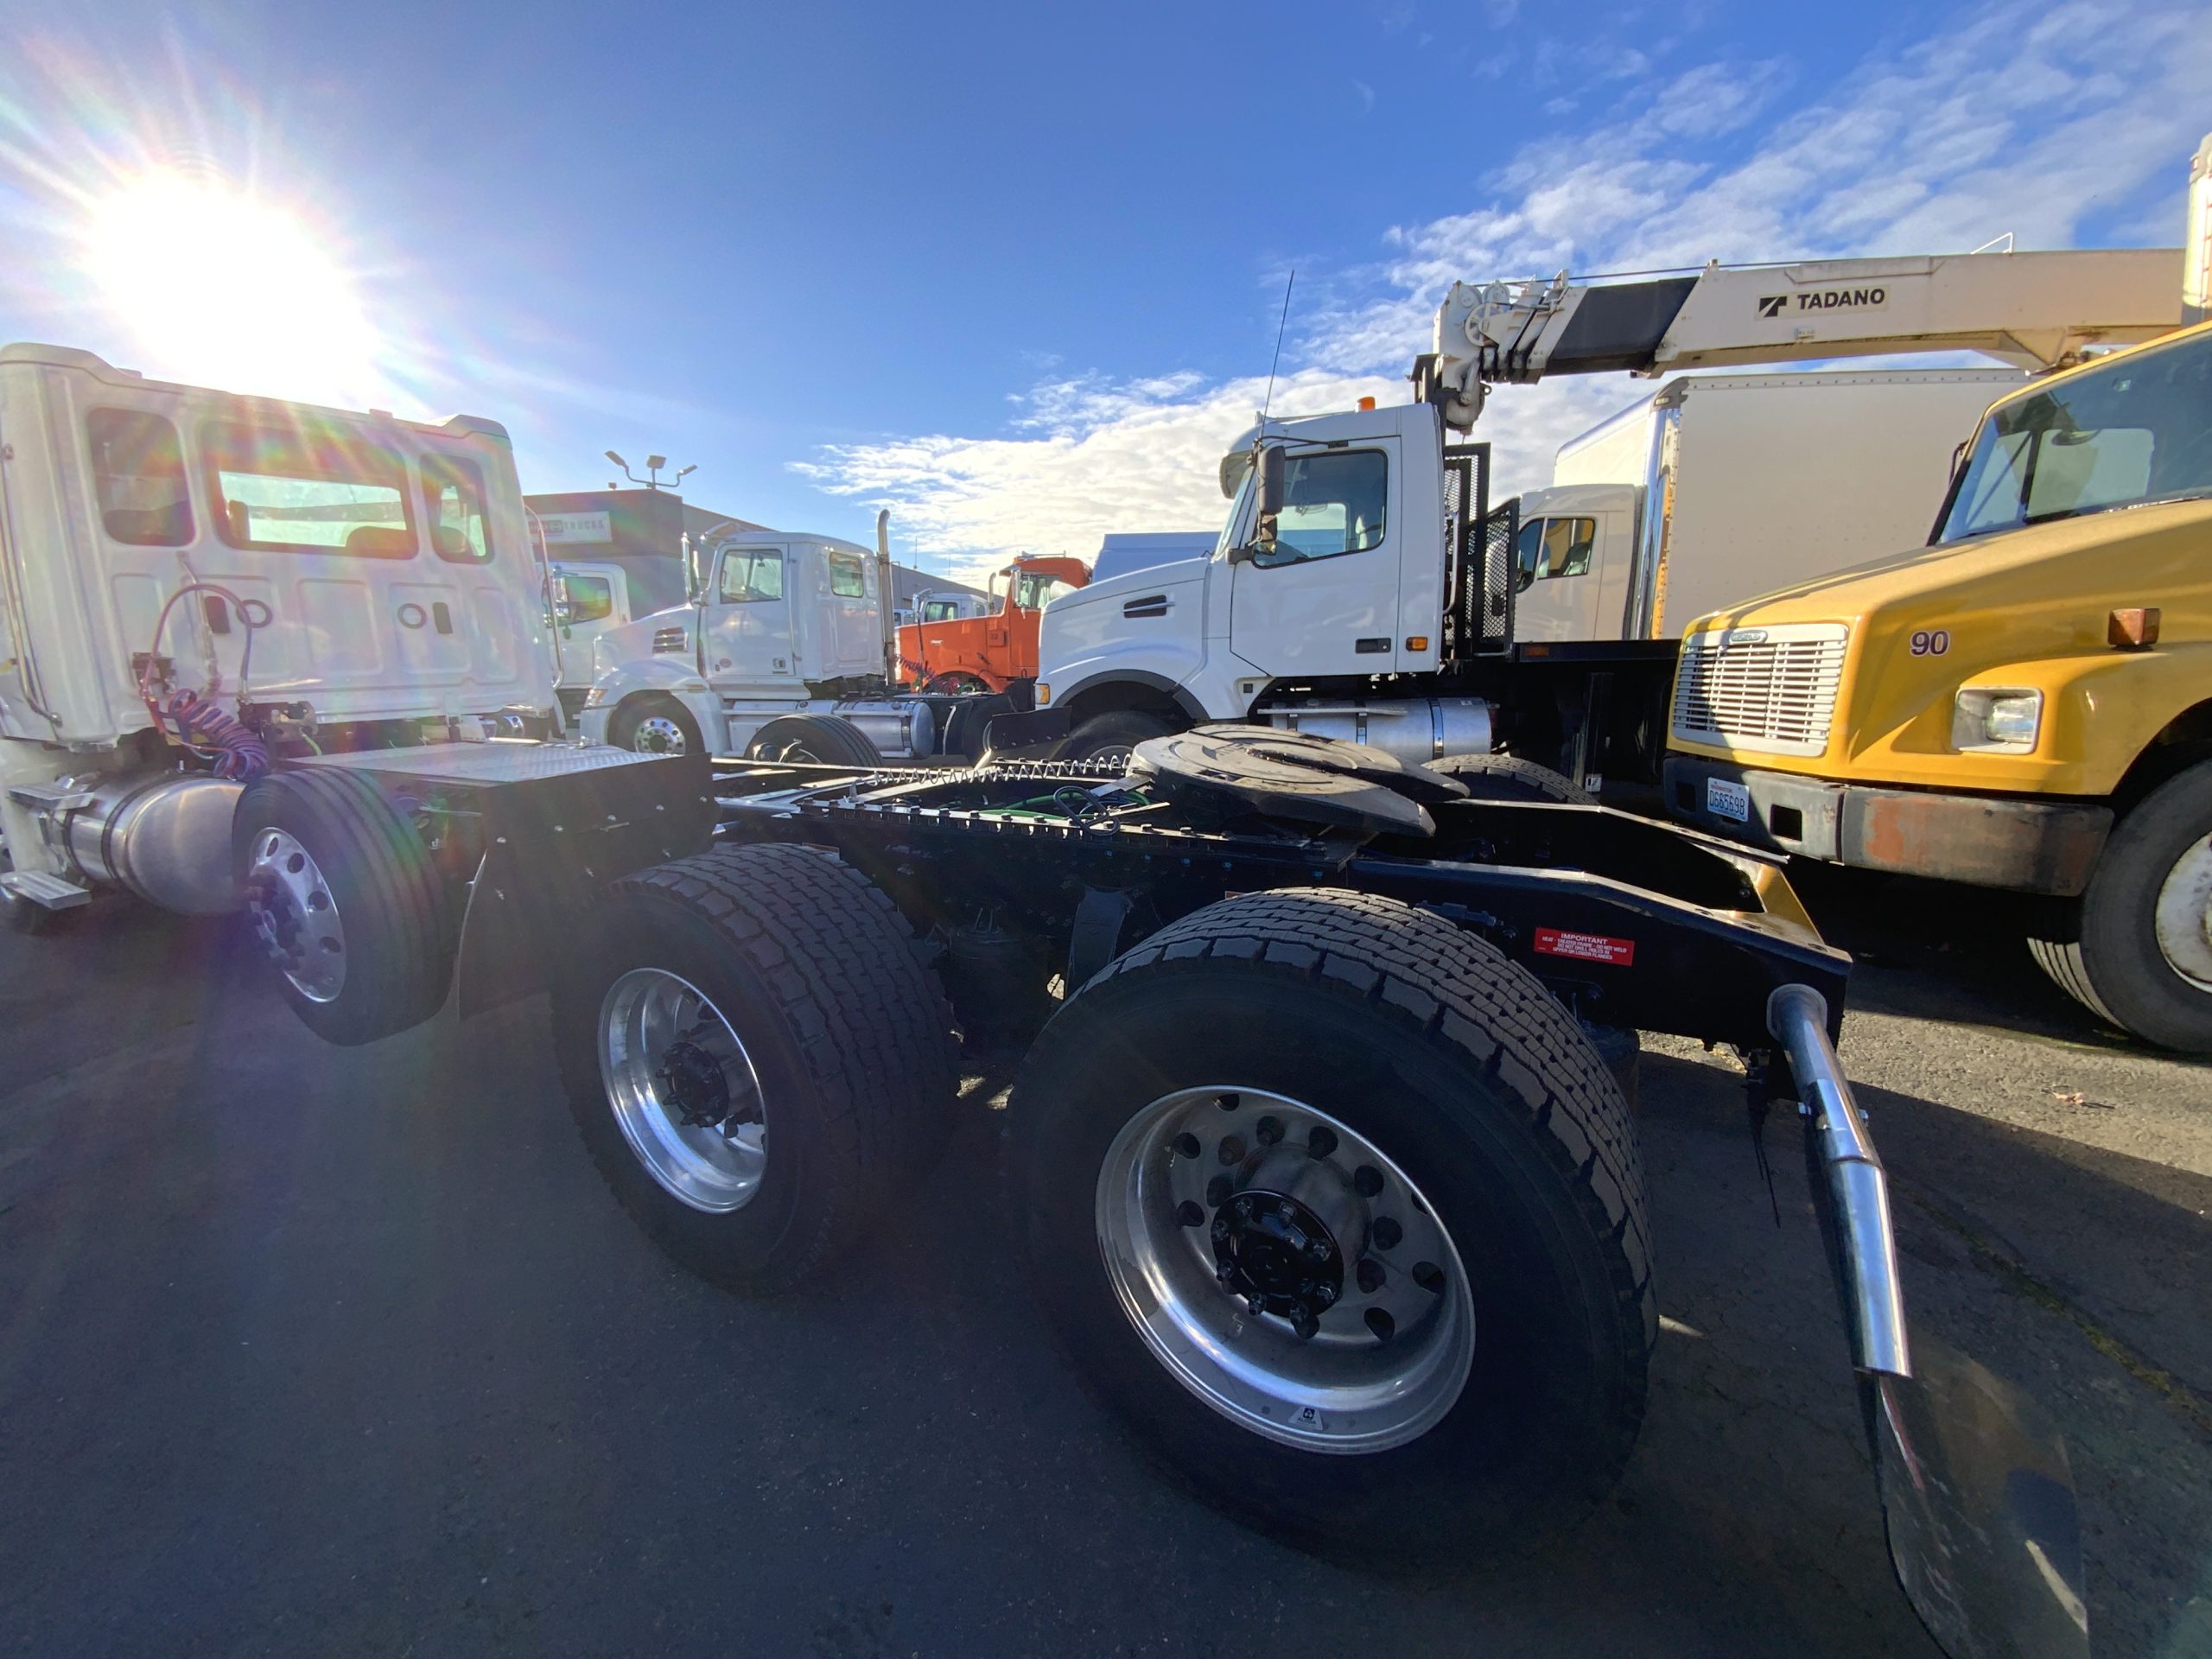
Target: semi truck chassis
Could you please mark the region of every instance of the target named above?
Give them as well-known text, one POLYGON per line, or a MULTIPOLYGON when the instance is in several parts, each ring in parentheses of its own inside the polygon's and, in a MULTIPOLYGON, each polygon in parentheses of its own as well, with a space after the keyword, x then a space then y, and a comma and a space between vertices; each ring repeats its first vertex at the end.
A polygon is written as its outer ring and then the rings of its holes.
POLYGON ((1775 1106, 1802 1122, 1810 1188, 1832 1263, 1899 1580, 1927 1625, 1952 1652, 2087 1653, 2079 1542, 2063 1446, 2024 1395, 1905 1324, 1884 1168, 1835 1054, 1849 963, 1821 942, 1774 862, 1739 848, 1595 806, 1467 798, 1451 780, 1346 743, 1228 726, 1142 744, 1129 767, 1022 762, 952 771, 715 760, 707 850, 621 874, 574 919, 552 978, 556 1054, 582 1137, 618 1199, 674 1259, 745 1294, 785 1292, 814 1275, 927 1169, 949 1135, 959 1043, 1022 1046, 1003 1131, 1009 1226, 1041 1313, 1081 1377, 1148 1452, 1211 1501, 1306 1548, 1404 1566, 1506 1556, 1571 1523, 1611 1487, 1635 1441, 1657 1321, 1643 1173, 1628 1100, 1635 1029, 1678 1033, 1739 1051, 1756 1122, 1775 1106))

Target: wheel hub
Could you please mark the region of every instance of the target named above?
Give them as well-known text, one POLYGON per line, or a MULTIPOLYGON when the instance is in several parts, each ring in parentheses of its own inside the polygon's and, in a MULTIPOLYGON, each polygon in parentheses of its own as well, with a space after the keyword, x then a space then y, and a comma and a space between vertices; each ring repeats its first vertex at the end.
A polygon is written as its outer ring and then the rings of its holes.
POLYGON ((2166 875, 2154 902, 2154 933, 2163 957, 2177 974, 2200 990, 2212 992, 2212 835, 2185 849, 2166 875))
POLYGON ((1154 1101, 1132 1115, 1102 1159, 1094 1209, 1101 1252, 1117 1300, 1153 1356, 1198 1397, 1251 1432, 1307 1450, 1336 1453, 1375 1452, 1415 1439, 1449 1411, 1469 1373, 1476 1341, 1471 1289, 1457 1249, 1433 1208, 1387 1153, 1344 1121, 1284 1095, 1228 1084, 1188 1087, 1154 1101))
POLYGON ((1228 1291, 1244 1299, 1252 1313, 1274 1313, 1286 1319, 1298 1335, 1307 1339, 1318 1332, 1319 1316, 1337 1301, 1343 1288, 1343 1251, 1320 1217, 1293 1197, 1263 1190, 1247 1190, 1235 1194, 1216 1214, 1210 1230, 1220 1281, 1228 1291))
POLYGON ((728 1075, 721 1062, 690 1038, 701 1034, 695 1031, 666 1047, 657 1075, 664 1091, 663 1098, 677 1111, 680 1122, 686 1127, 709 1128, 758 1120, 757 1102, 750 1110, 734 1111, 728 1075))
POLYGON ((727 1214, 749 1204, 760 1188, 767 1165, 767 1109, 759 1075, 730 1021, 697 987, 663 969, 639 968, 620 976, 607 992, 601 1010, 600 1065, 607 1100, 623 1138, 646 1173, 666 1193, 691 1208, 710 1214, 727 1214))
POLYGON ((313 858, 293 836, 280 830, 264 829, 257 836, 244 886, 248 917, 264 955, 302 995, 317 1003, 335 1001, 346 976, 346 931, 328 885, 313 858))
POLYGON ((638 725, 634 744, 639 752, 665 754, 682 754, 687 751, 688 742, 681 726, 672 718, 664 715, 652 715, 642 720, 638 725))

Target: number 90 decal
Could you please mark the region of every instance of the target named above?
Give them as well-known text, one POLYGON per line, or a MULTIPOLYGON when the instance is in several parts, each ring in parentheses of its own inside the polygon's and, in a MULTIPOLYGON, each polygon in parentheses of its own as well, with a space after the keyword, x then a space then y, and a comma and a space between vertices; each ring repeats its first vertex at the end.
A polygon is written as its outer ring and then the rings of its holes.
POLYGON ((1913 656, 1941 655, 1947 653, 1950 647, 1951 639, 1948 630, 1917 630, 1910 636, 1910 649, 1913 656))

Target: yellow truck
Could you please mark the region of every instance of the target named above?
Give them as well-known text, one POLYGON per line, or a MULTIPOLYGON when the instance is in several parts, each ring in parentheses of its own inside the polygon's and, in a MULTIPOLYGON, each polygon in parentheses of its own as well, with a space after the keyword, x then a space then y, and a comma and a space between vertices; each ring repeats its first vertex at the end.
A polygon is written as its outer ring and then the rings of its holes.
POLYGON ((2200 324, 2042 378, 1992 406, 1961 454, 1928 546, 1700 618, 1686 630, 1672 701, 1664 784, 1671 809, 1708 830, 1810 858, 2044 895, 2022 909, 2035 957, 2055 981, 2097 1014, 2154 1044, 2212 1053, 2212 324, 2200 324))

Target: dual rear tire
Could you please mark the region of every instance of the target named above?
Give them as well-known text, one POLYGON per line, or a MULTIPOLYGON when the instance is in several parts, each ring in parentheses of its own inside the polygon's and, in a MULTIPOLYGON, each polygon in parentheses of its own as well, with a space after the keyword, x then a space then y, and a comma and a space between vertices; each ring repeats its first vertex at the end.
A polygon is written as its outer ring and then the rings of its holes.
POLYGON ((359 772, 302 766, 266 774, 245 788, 233 816, 233 868, 256 943, 275 969, 279 993, 307 1027, 334 1045, 358 1046, 409 1028, 434 1015, 446 998, 453 956, 454 922, 442 880, 418 829, 359 772))
POLYGON ((586 1149, 618 1200, 650 1238, 676 1261, 709 1281, 748 1294, 780 1293, 822 1270, 852 1245, 905 1181, 925 1167, 944 1139, 957 1084, 951 1012, 887 897, 830 854, 800 845, 769 845, 721 849, 626 876, 608 889, 551 997, 556 1059, 586 1149))
MULTIPOLYGON (((1636 1438, 1655 1327, 1643 1176, 1625 1105, 1578 1025, 1540 985, 1486 944, 1429 913, 1374 897, 1322 890, 1237 896, 1183 918, 1126 953, 1060 1009, 1023 1063, 1008 1115, 1007 1189, 1039 1305, 1084 1382, 1171 1470, 1211 1500, 1305 1546, 1406 1563, 1508 1554, 1573 1519, 1611 1484, 1636 1438)), ((553 1005, 560 1065, 582 1139, 619 1200, 661 1248, 693 1271, 747 1294, 784 1291, 826 1267, 928 1160, 944 1137, 956 1082, 950 1010, 888 899, 824 851, 779 844, 717 851, 617 882, 553 1005), (711 1171, 732 1115, 739 1143, 762 1151, 742 1201, 702 1205, 667 1174, 691 1145, 711 1171), (635 1064, 641 983, 669 1000, 649 1064, 635 1064)))

